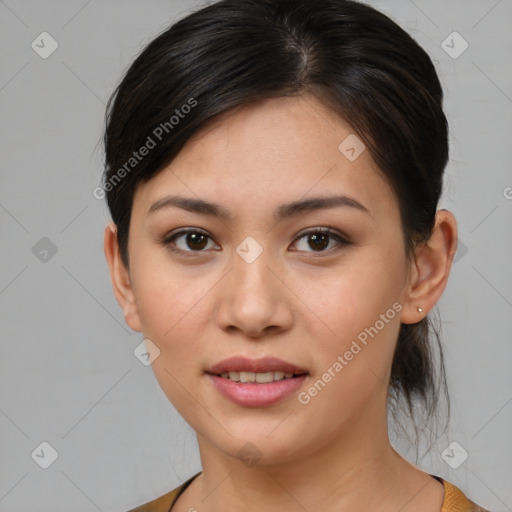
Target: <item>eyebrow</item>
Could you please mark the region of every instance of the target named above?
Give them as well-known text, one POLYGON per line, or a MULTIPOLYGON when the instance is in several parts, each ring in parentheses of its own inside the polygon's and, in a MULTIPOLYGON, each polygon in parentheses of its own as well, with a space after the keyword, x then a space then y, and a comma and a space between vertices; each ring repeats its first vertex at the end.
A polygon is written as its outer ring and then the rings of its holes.
MULTIPOLYGON (((319 196, 287 203, 280 206, 274 211, 274 219, 280 220, 322 209, 338 207, 348 207, 356 209, 371 216, 370 212, 365 206, 355 199, 344 195, 337 195, 333 196, 319 196)), ((173 207, 181 208, 190 212, 212 216, 216 216, 223 219, 232 220, 233 218, 229 210, 218 204, 200 199, 173 195, 175 196, 167 196, 154 203, 148 210, 148 215, 161 210, 173 207)))

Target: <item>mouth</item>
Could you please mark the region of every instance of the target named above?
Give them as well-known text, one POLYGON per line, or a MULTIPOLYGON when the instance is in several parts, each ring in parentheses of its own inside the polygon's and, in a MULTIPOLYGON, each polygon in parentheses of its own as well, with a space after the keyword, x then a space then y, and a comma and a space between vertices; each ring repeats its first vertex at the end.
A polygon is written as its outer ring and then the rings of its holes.
POLYGON ((219 374, 211 374, 234 382, 245 383, 251 383, 264 384, 296 378, 304 375, 308 375, 308 372, 291 373, 282 371, 257 372, 237 371, 231 371, 227 372, 223 372, 219 374))
POLYGON ((252 359, 242 356, 236 356, 224 360, 210 367, 205 373, 239 383, 248 383, 265 384, 290 379, 298 378, 309 374, 308 371, 293 364, 278 358, 272 357, 266 357, 258 359, 252 359))
POLYGON ((310 374, 307 370, 287 361, 274 357, 263 357, 259 359, 251 359, 244 356, 234 356, 215 364, 208 369, 206 373, 226 383, 230 382, 239 386, 243 384, 247 385, 248 389, 251 385, 258 384, 265 388, 277 382, 299 379, 303 381, 305 377, 310 374))
POLYGON ((220 362, 208 369, 206 373, 215 389, 228 400, 242 407, 266 407, 280 403, 291 396, 304 386, 310 375, 308 371, 295 365, 276 358, 249 359, 242 356, 238 356, 220 362))

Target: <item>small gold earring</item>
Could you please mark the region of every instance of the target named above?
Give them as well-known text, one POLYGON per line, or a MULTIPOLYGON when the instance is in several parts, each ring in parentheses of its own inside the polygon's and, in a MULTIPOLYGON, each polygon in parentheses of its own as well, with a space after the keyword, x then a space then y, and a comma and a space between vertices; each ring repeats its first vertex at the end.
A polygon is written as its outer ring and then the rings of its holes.
POLYGON ((420 307, 417 308, 417 309, 419 313, 422 313, 423 311, 424 310, 420 307))

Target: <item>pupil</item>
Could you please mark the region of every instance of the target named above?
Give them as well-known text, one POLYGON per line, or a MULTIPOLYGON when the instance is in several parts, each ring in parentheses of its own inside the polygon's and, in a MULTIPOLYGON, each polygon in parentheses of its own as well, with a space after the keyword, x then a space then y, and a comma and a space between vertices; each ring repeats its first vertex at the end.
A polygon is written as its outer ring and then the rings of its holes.
POLYGON ((310 247, 314 249, 319 249, 317 248, 323 249, 328 246, 328 235, 326 234, 313 234, 311 235, 310 236, 310 242, 312 241, 313 241, 313 245, 310 244, 310 247))

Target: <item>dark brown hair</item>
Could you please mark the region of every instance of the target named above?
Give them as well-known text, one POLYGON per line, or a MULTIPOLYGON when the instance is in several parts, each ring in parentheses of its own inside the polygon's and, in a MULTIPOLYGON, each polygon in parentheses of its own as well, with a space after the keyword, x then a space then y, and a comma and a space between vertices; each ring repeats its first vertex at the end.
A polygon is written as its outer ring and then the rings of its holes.
MULTIPOLYGON (((311 94, 348 122, 365 144, 398 198, 407 256, 412 257, 414 248, 430 238, 442 189, 443 172, 448 159, 448 128, 442 105, 443 93, 436 71, 428 55, 409 35, 387 16, 362 3, 346 0, 222 0, 186 16, 155 38, 133 62, 108 103, 104 141, 106 153, 104 187, 111 215, 118 228, 118 239, 124 264, 129 267, 128 238, 133 197, 138 185, 149 180, 169 164, 189 139, 218 115, 236 107, 267 98, 311 94), (138 149, 151 148, 141 156, 138 149)), ((442 350, 438 335, 427 317, 416 324, 401 326, 393 361, 389 391, 390 402, 397 404, 403 395, 407 411, 414 417, 414 398, 420 398, 429 417, 435 412, 442 386, 448 400, 442 350), (439 360, 435 361, 431 336, 438 346, 439 360)))

